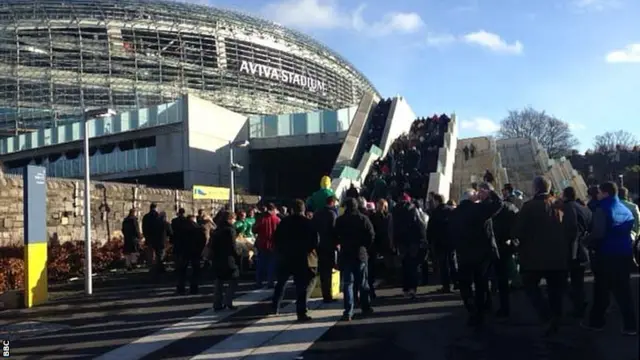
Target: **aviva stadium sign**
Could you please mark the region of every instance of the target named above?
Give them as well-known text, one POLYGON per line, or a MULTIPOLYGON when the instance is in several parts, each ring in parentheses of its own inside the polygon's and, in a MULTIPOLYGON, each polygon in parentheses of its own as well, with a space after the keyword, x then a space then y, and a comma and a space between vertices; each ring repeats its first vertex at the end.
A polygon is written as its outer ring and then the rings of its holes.
POLYGON ((240 72, 245 73, 264 78, 267 78, 294 85, 307 89, 313 92, 326 92, 326 87, 325 82, 315 79, 311 77, 272 67, 243 60, 240 67, 240 72))

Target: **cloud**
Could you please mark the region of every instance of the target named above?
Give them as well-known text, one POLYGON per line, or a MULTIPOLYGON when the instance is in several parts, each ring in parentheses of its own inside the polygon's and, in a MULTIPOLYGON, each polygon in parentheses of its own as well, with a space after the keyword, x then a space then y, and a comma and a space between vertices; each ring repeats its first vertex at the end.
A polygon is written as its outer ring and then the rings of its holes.
POLYGON ((471 120, 461 121, 461 128, 465 130, 470 130, 482 134, 488 134, 496 132, 500 129, 500 125, 494 121, 488 118, 482 117, 478 117, 471 120))
POLYGON ((516 41, 511 44, 508 43, 497 34, 488 32, 484 30, 480 30, 480 31, 469 33, 463 36, 463 41, 467 43, 481 46, 495 52, 509 54, 519 54, 523 53, 524 47, 520 41, 516 41))
POLYGON ((584 124, 580 123, 569 123, 569 126, 570 130, 575 131, 581 131, 586 129, 586 127, 584 124))
POLYGON ((458 39, 454 35, 446 33, 440 33, 442 34, 434 33, 428 33, 427 36, 426 42, 428 46, 438 47, 448 45, 455 43, 458 39))
POLYGON ((284 0, 284 1, 267 4, 261 11, 270 19, 283 25, 307 29, 328 29, 348 26, 350 22, 350 18, 338 8, 336 2, 329 0, 325 1, 319 0, 284 0))
POLYGON ((571 5, 576 9, 582 11, 593 11, 598 12, 614 8, 617 8, 621 6, 621 2, 618 0, 572 0, 571 5))
POLYGON ((388 12, 383 14, 379 21, 368 22, 363 15, 367 5, 362 5, 352 11, 339 7, 336 0, 283 0, 268 4, 262 9, 262 13, 267 17, 280 24, 306 30, 315 29, 331 29, 342 28, 354 30, 367 35, 380 36, 392 34, 407 34, 416 32, 424 27, 424 23, 420 15, 414 12, 388 12))
POLYGON ((624 49, 616 50, 611 52, 606 55, 606 61, 609 63, 640 63, 640 43, 627 45, 624 49))

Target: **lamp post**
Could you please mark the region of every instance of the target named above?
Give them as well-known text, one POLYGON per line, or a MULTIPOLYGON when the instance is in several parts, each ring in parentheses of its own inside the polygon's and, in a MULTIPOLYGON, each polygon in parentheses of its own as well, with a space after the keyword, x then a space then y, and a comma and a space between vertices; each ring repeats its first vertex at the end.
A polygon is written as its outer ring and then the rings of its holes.
POLYGON ((84 213, 85 229, 85 295, 92 295, 92 262, 91 211, 90 201, 91 197, 90 182, 89 128, 88 121, 94 118, 113 116, 117 113, 111 109, 94 109, 92 110, 87 110, 83 112, 84 137, 83 141, 84 149, 84 205, 83 209, 84 213))
POLYGON ((622 174, 620 174, 618 175, 619 179, 619 185, 620 187, 624 187, 624 175, 622 174))
POLYGON ((250 143, 248 140, 243 140, 245 141, 229 142, 229 155, 230 187, 229 185, 230 191, 229 198, 230 204, 230 211, 235 213, 235 171, 241 171, 245 168, 243 166, 234 162, 234 149, 248 147, 250 143))

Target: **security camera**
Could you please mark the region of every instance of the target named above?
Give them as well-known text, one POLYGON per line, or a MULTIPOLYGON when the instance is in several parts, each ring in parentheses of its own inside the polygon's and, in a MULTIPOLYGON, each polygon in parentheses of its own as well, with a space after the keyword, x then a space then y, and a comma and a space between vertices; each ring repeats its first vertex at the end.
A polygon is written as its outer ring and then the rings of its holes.
POLYGON ((243 170, 244 168, 243 166, 236 163, 233 163, 231 166, 231 170, 234 171, 235 171, 239 172, 243 170))

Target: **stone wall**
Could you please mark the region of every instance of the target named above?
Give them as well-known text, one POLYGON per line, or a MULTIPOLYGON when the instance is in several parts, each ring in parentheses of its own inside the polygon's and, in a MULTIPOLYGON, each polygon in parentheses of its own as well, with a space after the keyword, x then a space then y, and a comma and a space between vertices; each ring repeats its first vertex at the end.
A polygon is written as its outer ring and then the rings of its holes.
MULTIPOLYGON (((173 217, 179 207, 183 207, 190 213, 195 213, 199 209, 204 209, 209 213, 216 213, 225 203, 208 200, 193 200, 191 191, 151 188, 139 185, 105 182, 92 182, 91 196, 92 238, 103 242, 111 238, 120 236, 121 222, 132 207, 139 209, 139 217, 147 212, 151 202, 158 204, 159 211, 166 211, 169 217, 173 217)), ((84 184, 82 180, 52 178, 47 180, 47 230, 49 239, 56 237, 61 241, 84 240, 84 184)), ((24 219, 23 212, 23 182, 21 176, 0 174, 0 246, 13 243, 20 244, 24 243, 23 232, 24 219)), ((237 202, 247 205, 254 204, 258 202, 258 196, 238 196, 237 202)))

